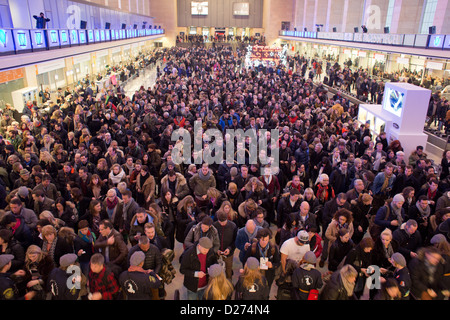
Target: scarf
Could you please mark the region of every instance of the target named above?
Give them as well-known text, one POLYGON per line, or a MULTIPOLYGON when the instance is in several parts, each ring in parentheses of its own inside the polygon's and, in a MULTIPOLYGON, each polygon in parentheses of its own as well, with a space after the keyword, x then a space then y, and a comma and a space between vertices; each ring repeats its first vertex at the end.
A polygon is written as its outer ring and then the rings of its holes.
POLYGON ((202 181, 206 181, 209 180, 209 179, 211 175, 211 170, 210 172, 209 170, 207 175, 204 175, 201 169, 198 173, 199 177, 202 181))
POLYGON ((383 184, 381 188, 381 191, 384 191, 387 187, 388 189, 390 178, 391 180, 392 175, 393 174, 389 175, 384 174, 385 178, 383 184))
POLYGON ((428 199, 434 199, 435 195, 436 197, 437 189, 433 192, 431 192, 431 191, 428 187, 427 194, 428 199))
POLYGON ((258 228, 255 228, 254 232, 253 233, 249 233, 247 229, 247 228, 244 227, 244 230, 246 234, 247 235, 249 240, 250 241, 247 241, 251 243, 252 241, 256 236, 256 235, 258 228))
POLYGON ((391 204, 391 208, 394 212, 398 221, 399 225, 400 226, 403 222, 403 218, 401 214, 402 207, 398 208, 394 205, 391 204))
POLYGON ((383 245, 382 248, 383 246, 383 251, 386 258, 386 259, 390 259, 391 257, 394 253, 392 246, 392 245, 390 242, 387 248, 383 245))
POLYGON ((86 235, 81 233, 82 232, 78 231, 78 236, 84 241, 91 244, 96 240, 95 236, 96 235, 92 233, 90 229, 89 229, 87 234, 86 235))
POLYGON ((301 268, 305 270, 309 271, 315 268, 316 267, 312 264, 308 263, 304 263, 300 265, 300 269, 301 268))
POLYGON ((118 203, 119 200, 117 196, 116 196, 113 201, 110 201, 108 197, 106 200, 106 203, 107 209, 112 210, 115 208, 118 203))
POLYGON ((416 208, 418 209, 421 216, 421 218, 428 218, 430 214, 430 208, 428 205, 427 207, 424 211, 417 200, 416 204, 416 208))
POLYGON ((109 177, 114 185, 116 185, 121 182, 123 177, 125 176, 125 173, 122 169, 117 175, 113 175, 115 174, 111 171, 109 175, 109 177))

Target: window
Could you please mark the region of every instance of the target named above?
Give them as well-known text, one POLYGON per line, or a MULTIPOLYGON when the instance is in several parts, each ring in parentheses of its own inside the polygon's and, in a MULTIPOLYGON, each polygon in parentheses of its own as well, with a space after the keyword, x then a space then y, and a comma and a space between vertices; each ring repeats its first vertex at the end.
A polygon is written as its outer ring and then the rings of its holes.
POLYGON ((395 4, 395 0, 389 0, 388 9, 387 13, 386 24, 385 26, 390 28, 392 23, 393 13, 395 4))
POLYGON ((422 34, 428 34, 429 32, 429 27, 433 26, 435 13, 436 11, 438 0, 426 0, 423 11, 421 27, 420 32, 422 34))

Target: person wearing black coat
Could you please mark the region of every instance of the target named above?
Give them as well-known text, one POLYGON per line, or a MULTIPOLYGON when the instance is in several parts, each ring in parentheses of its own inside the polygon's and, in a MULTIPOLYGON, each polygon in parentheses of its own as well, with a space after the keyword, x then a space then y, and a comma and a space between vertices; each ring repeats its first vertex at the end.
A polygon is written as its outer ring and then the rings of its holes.
POLYGON ((7 229, 13 230, 13 229, 18 223, 19 225, 13 233, 13 239, 17 241, 23 248, 25 251, 33 242, 33 236, 32 231, 26 224, 24 218, 20 215, 9 214, 4 216, 2 220, 2 225, 7 229))
POLYGON ((176 227, 175 238, 179 243, 184 243, 185 238, 188 230, 187 226, 192 222, 196 223, 196 218, 198 215, 198 211, 194 200, 192 196, 187 196, 177 204, 176 222, 176 227))
POLYGON ((60 268, 60 258, 66 254, 75 254, 79 256, 83 250, 82 240, 75 234, 73 229, 66 227, 62 227, 58 233, 58 237, 55 248, 54 253, 54 260, 56 267, 60 268))
POLYGON ((130 265, 130 260, 132 255, 136 252, 143 252, 145 255, 144 263, 142 267, 145 270, 152 270, 158 274, 163 266, 163 262, 161 252, 158 247, 153 244, 151 244, 149 240, 145 239, 145 236, 141 236, 140 242, 134 246, 130 248, 128 254, 127 263, 127 267, 131 266, 130 265))
POLYGON ((244 266, 244 273, 239 277, 238 281, 235 286, 235 300, 269 300, 270 289, 267 282, 266 278, 261 273, 259 267, 260 263, 257 259, 253 257, 249 257, 246 262, 244 266), (253 278, 254 283, 247 283, 247 278, 253 278))
POLYGON ((208 281, 208 276, 207 271, 210 266, 217 263, 217 258, 212 249, 213 245, 211 240, 206 237, 201 237, 197 244, 190 247, 182 254, 180 268, 180 273, 184 275, 184 279, 183 284, 188 291, 188 300, 200 300, 207 285, 208 281))
POLYGON ((329 178, 330 180, 330 184, 334 190, 336 194, 337 194, 348 191, 351 183, 350 175, 347 169, 349 163, 345 160, 343 160, 339 163, 339 167, 333 170, 329 178))
POLYGON ((278 223, 278 227, 281 228, 286 220, 287 220, 287 216, 291 213, 300 211, 300 206, 302 202, 300 192, 297 188, 292 188, 290 191, 288 196, 283 196, 280 200, 277 207, 277 212, 278 216, 277 219, 278 223))
POLYGON ((367 193, 365 193, 360 195, 357 199, 351 201, 351 207, 350 211, 353 213, 353 224, 354 232, 352 237, 353 243, 357 244, 362 240, 369 226, 369 222, 368 215, 369 217, 371 212, 372 206, 372 202, 373 198, 367 193))
POLYGON ((225 273, 227 278, 231 280, 233 272, 232 269, 234 252, 236 247, 235 243, 238 229, 235 223, 227 219, 227 214, 223 211, 217 212, 218 221, 214 222, 213 225, 217 230, 220 242, 219 250, 219 254, 222 258, 225 264, 225 273))
POLYGON ((291 295, 293 300, 307 300, 311 290, 319 290, 323 285, 322 276, 321 272, 315 269, 316 257, 312 251, 308 251, 304 256, 297 269, 295 269, 291 278, 292 280, 292 290, 291 295))
POLYGON ((345 265, 349 264, 353 266, 358 273, 354 292, 356 297, 359 299, 363 294, 366 281, 367 277, 368 277, 367 268, 372 265, 372 251, 374 246, 374 242, 370 237, 366 237, 353 248, 350 251, 347 255, 344 262, 345 265))
POLYGON ((22 268, 25 260, 25 253, 24 249, 17 241, 13 239, 13 234, 11 230, 5 229, 0 229, 0 255, 5 254, 9 254, 15 256, 11 261, 11 266, 9 272, 12 273, 22 268))
POLYGON ((395 252, 398 252, 398 244, 393 238, 391 229, 385 229, 375 241, 375 242, 372 254, 372 260, 373 264, 381 268, 381 273, 386 273, 390 269, 392 269, 392 265, 389 259, 390 259, 395 252))
POLYGON ((420 249, 416 258, 412 259, 408 267, 411 277, 412 284, 411 289, 411 298, 415 300, 443 300, 444 296, 443 291, 450 289, 448 286, 448 281, 444 281, 445 269, 445 261, 440 251, 433 247, 425 247, 420 249))
POLYGON ((416 221, 411 219, 405 223, 403 228, 396 229, 393 233, 393 239, 397 242, 398 246, 398 250, 405 258, 408 262, 417 255, 416 251, 422 246, 422 238, 418 230, 418 225, 416 221))
POLYGON ((357 272, 353 266, 349 265, 345 265, 338 271, 333 273, 323 289, 320 294, 319 300, 356 300, 356 297, 354 293, 354 288, 357 276, 357 272))
POLYGON ((329 251, 329 257, 328 270, 333 272, 337 270, 340 264, 354 246, 354 244, 347 229, 341 228, 338 232, 339 237, 333 243, 329 251))

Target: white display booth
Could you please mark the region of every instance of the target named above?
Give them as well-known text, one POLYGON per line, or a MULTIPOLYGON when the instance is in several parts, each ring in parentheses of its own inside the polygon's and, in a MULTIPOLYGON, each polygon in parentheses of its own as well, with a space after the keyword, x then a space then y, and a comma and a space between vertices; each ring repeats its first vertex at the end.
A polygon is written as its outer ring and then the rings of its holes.
POLYGON ((378 136, 381 131, 387 132, 387 141, 400 140, 405 153, 406 158, 420 145, 426 147, 428 137, 423 131, 427 112, 431 94, 430 90, 407 83, 386 83, 385 88, 382 105, 359 105, 358 121, 362 123, 370 122, 370 128, 374 137, 378 136))

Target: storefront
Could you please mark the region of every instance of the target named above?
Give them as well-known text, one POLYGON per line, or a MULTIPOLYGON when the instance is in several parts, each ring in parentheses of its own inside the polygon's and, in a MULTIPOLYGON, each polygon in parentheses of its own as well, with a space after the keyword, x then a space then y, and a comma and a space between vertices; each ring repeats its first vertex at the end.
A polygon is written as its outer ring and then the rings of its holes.
POLYGON ((91 74, 92 67, 91 62, 91 54, 85 54, 73 57, 73 70, 74 82, 76 83, 80 83, 84 77, 88 74, 91 74))
POLYGON ((66 65, 64 59, 59 59, 53 61, 36 65, 36 74, 37 82, 39 89, 44 90, 49 87, 51 91, 56 92, 58 88, 64 88, 67 84, 65 70, 66 65))

